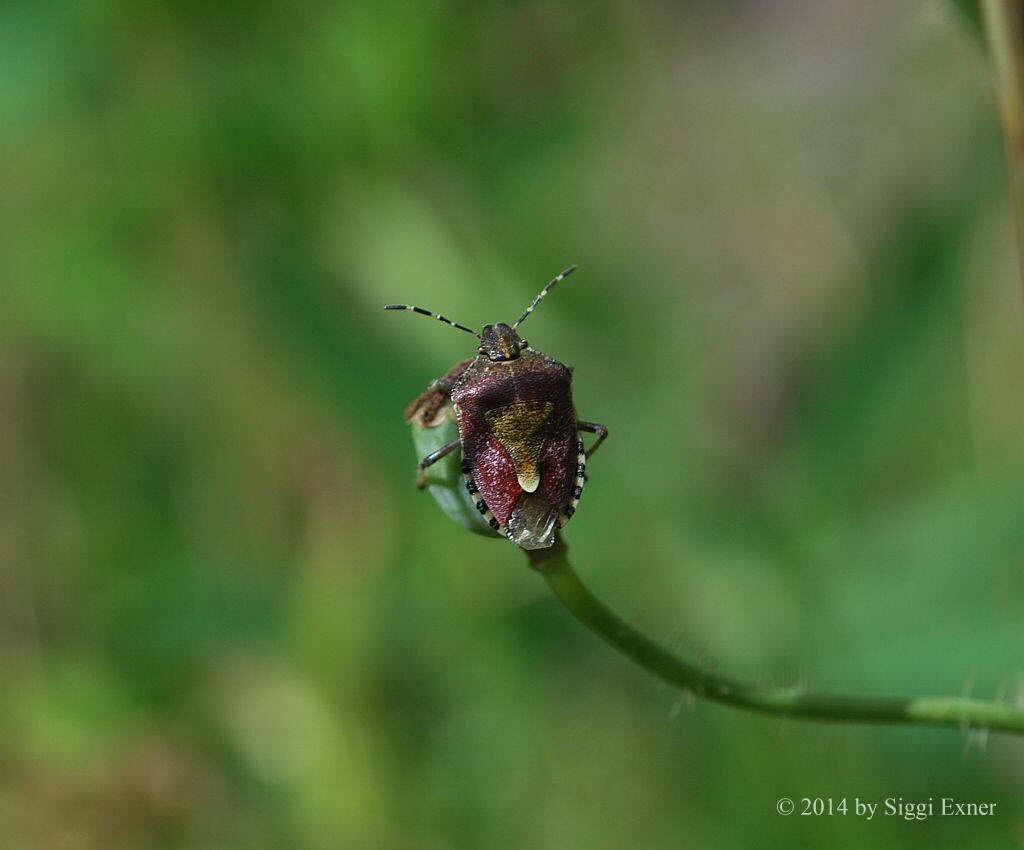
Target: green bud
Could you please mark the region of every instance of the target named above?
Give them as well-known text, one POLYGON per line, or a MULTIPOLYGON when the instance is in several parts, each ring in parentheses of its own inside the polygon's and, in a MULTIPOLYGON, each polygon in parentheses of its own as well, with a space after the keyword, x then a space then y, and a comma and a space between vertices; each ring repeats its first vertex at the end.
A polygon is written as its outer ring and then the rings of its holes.
MULTIPOLYGON (((464 476, 461 470, 462 449, 457 449, 426 469, 426 480, 430 494, 449 518, 473 532, 492 537, 501 537, 498 533, 490 527, 475 507, 475 501, 466 489, 464 476)), ((449 403, 428 427, 423 425, 417 416, 411 423, 411 432, 418 460, 458 439, 458 429, 453 409, 449 403)))

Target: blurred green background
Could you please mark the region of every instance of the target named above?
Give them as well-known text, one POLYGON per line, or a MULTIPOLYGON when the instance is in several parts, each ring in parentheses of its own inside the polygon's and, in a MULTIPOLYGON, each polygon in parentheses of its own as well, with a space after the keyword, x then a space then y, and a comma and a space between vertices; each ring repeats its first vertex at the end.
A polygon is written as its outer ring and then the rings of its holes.
POLYGON ((7 850, 366 848, 1012 847, 1024 845, 1024 743, 975 733, 782 722, 678 697, 571 621, 513 546, 464 533, 413 487, 415 458, 401 411, 407 401, 473 347, 469 338, 412 315, 384 314, 383 303, 417 302, 471 325, 514 318, 552 274, 574 261, 582 267, 529 321, 530 342, 574 367, 577 411, 611 427, 568 538, 578 570, 602 598, 650 634, 714 670, 751 680, 875 694, 945 693, 1022 698, 1024 336, 997 119, 983 48, 953 8, 933 0, 862 3, 475 2, 9 2, 0 7, 0 848, 7 850), (916 822, 776 815, 779 796, 997 802, 994 817, 916 822))

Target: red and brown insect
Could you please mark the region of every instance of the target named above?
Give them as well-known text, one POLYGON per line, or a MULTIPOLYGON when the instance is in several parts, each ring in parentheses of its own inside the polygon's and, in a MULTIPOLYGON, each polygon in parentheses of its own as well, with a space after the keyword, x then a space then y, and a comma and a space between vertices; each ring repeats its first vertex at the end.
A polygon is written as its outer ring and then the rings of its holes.
POLYGON ((454 409, 460 438, 421 459, 417 486, 425 487, 425 469, 460 447, 465 486, 488 525, 524 549, 547 548, 554 543, 556 533, 575 513, 584 487, 586 461, 609 434, 604 425, 578 420, 572 403, 570 368, 531 347, 516 331, 550 290, 577 269, 573 265, 547 284, 515 324, 485 324, 480 334, 439 314, 412 305, 388 305, 387 310, 409 310, 429 316, 475 336, 481 341, 475 358, 461 362, 435 381, 406 408, 405 417, 431 427, 450 403, 454 409), (596 433, 597 439, 587 451, 578 432, 596 433))

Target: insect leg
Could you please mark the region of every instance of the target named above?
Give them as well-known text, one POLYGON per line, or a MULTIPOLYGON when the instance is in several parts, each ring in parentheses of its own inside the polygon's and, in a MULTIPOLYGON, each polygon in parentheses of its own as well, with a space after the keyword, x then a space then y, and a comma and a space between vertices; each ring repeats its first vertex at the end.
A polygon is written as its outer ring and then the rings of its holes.
POLYGON ((426 485, 426 477, 425 470, 429 467, 449 454, 461 444, 456 440, 429 454, 420 461, 417 474, 417 487, 422 490, 426 485))
POLYGON ((405 421, 411 421, 416 417, 426 428, 435 425, 435 419, 442 409, 449 401, 451 392, 457 382, 472 360, 467 360, 459 363, 442 376, 434 381, 408 405, 404 413, 405 421))
POLYGON ((588 459, 598 448, 608 435, 608 430, 605 426, 595 423, 581 421, 577 421, 577 430, 597 434, 597 439, 590 449, 585 452, 588 459))

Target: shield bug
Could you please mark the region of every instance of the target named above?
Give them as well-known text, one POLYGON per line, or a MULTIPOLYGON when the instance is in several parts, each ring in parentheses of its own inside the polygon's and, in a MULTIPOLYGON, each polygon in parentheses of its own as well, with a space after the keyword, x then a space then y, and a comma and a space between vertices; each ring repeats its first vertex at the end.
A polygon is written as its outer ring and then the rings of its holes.
POLYGON ((518 329, 545 296, 576 269, 574 265, 549 281, 514 324, 486 324, 480 333, 423 308, 409 305, 389 305, 384 309, 413 311, 436 319, 479 338, 479 346, 475 358, 461 361, 433 383, 406 407, 405 418, 429 428, 440 424, 448 410, 453 409, 459 437, 422 458, 418 470, 418 487, 426 486, 426 469, 456 450, 462 450, 461 469, 466 489, 477 510, 490 527, 524 549, 538 549, 552 546, 557 532, 575 513, 584 487, 586 461, 609 434, 603 425, 577 419, 572 400, 570 368, 532 347, 518 335, 518 329), (597 438, 587 451, 579 433, 594 433, 597 438))

